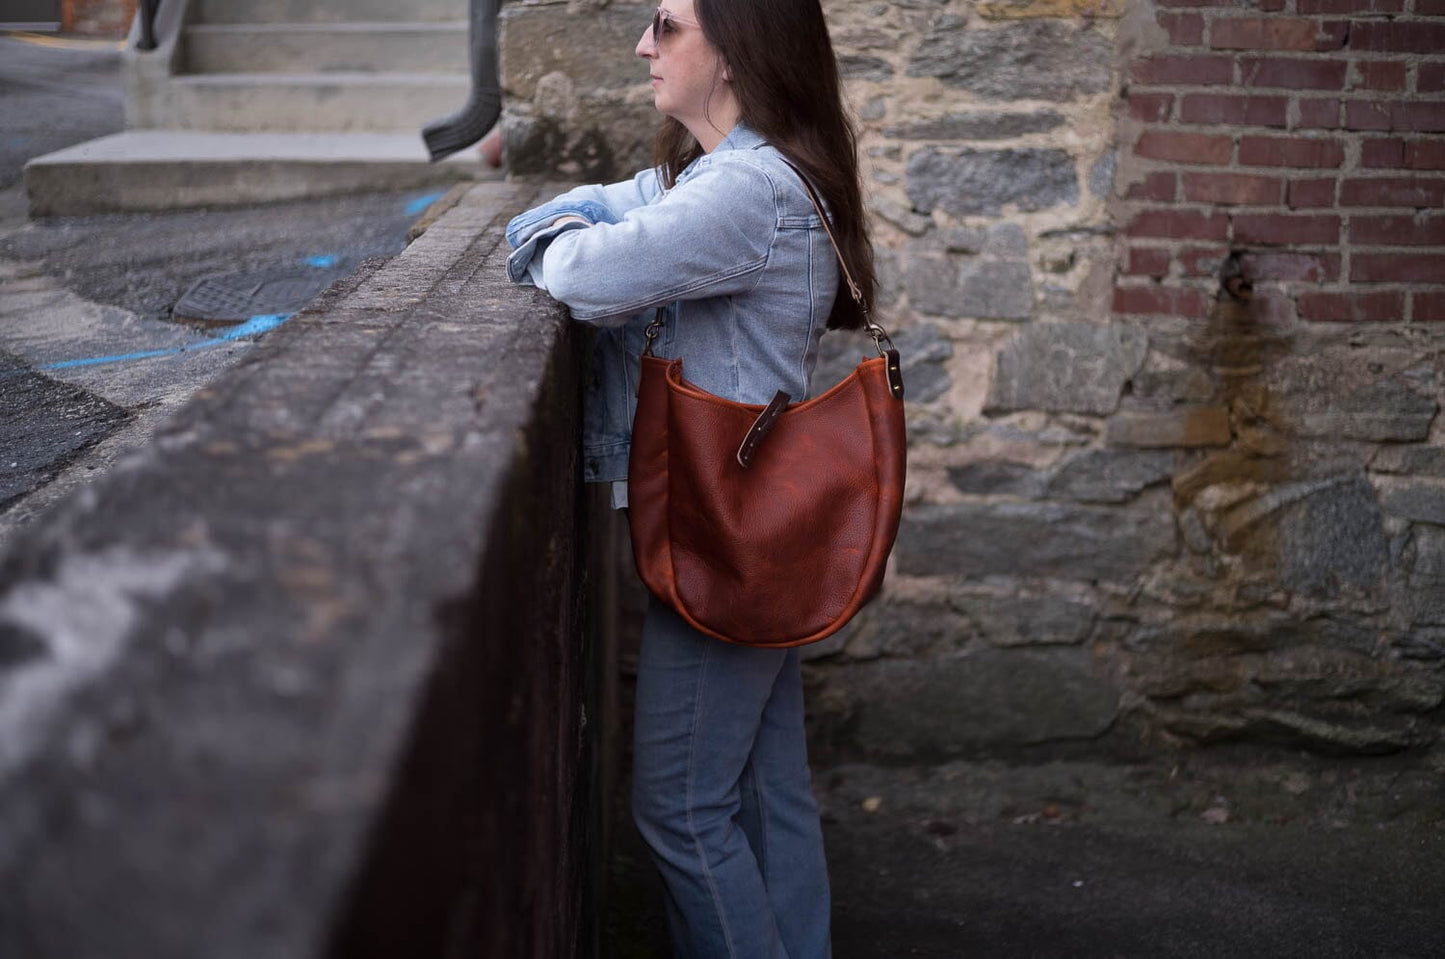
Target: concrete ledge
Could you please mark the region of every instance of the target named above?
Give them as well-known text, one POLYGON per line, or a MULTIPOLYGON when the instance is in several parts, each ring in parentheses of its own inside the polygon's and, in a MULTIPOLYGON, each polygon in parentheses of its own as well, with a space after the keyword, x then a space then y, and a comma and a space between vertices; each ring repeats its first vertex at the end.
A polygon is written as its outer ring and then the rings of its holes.
POLYGON ((528 188, 481 183, 397 258, 352 280, 265 337, 247 359, 181 410, 145 450, 23 531, 0 561, 0 934, 0 955, 40 957, 560 956, 588 953, 596 712, 582 713, 587 679, 582 557, 585 528, 578 481, 579 343, 562 310, 542 294, 510 286, 502 273, 504 216, 532 199, 528 188))
POLYGON ((502 173, 484 169, 475 154, 467 150, 439 163, 431 163, 419 134, 259 134, 134 130, 103 137, 37 158, 26 165, 24 173, 32 217, 65 216, 238 205, 361 192, 408 189, 469 179, 500 178, 502 173))

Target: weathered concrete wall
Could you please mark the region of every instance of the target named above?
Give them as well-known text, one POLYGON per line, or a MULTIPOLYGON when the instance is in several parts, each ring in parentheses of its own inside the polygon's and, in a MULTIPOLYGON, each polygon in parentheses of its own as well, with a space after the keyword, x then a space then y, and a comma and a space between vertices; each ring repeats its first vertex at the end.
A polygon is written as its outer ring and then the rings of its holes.
MULTIPOLYGON (((1234 738, 1330 752, 1440 751, 1445 654, 1445 445, 1445 328, 1437 326, 1445 258, 1437 211, 1445 206, 1442 12, 1437 0, 1271 0, 1258 4, 1058 0, 833 0, 825 5, 861 128, 882 285, 881 310, 909 364, 910 496, 885 596, 841 636, 810 650, 818 753, 900 760, 1087 750, 1129 754, 1234 738)), ((524 8, 529 30, 506 33, 508 131, 555 119, 557 143, 633 142, 641 136, 611 108, 647 99, 631 50, 649 12, 603 34, 578 28, 588 9, 539 4, 524 8)), ((865 347, 857 338, 825 337, 829 376, 842 375, 865 347)), ((631 165, 585 164, 561 150, 568 172, 628 176, 631 165)), ((548 151, 521 151, 525 170, 546 164, 548 151)))
POLYGON ((545 296, 509 285, 502 270, 504 214, 530 201, 535 189, 479 185, 396 259, 364 272, 276 330, 166 425, 148 448, 19 533, 0 564, 0 955, 34 957, 575 956, 594 952, 592 897, 600 883, 601 761, 615 666, 610 626, 583 561, 588 539, 576 446, 581 376, 576 329, 545 296))

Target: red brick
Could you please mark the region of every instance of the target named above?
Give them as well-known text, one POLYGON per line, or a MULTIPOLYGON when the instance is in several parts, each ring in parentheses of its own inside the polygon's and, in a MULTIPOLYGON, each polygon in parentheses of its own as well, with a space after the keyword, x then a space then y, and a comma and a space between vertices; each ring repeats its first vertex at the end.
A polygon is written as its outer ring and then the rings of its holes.
POLYGON ((1331 207, 1335 205, 1336 189, 1336 180, 1332 178, 1326 179, 1303 179, 1290 181, 1287 187, 1287 205, 1291 208, 1314 208, 1331 207))
POLYGON ((1151 285, 1141 286, 1117 287, 1114 292, 1113 309, 1115 313, 1140 314, 1158 314, 1191 318, 1204 318, 1208 316, 1209 298, 1201 289, 1151 285))
POLYGON ((1344 147, 1339 141, 1322 139, 1247 136, 1240 139, 1238 160, 1241 165, 1306 167, 1311 168, 1338 168, 1344 163, 1344 147))
POLYGON ((1357 60, 1352 63, 1351 89, 1390 91, 1404 91, 1406 82, 1406 64, 1402 61, 1377 61, 1357 60))
POLYGON ((1395 52, 1429 54, 1445 50, 1445 24, 1399 21, 1364 21, 1354 23, 1349 33, 1349 47, 1352 51, 1395 52))
POLYGON ((1428 63, 1421 63, 1418 69, 1416 84, 1417 92, 1440 92, 1445 91, 1445 62, 1432 62, 1428 63))
POLYGON ((1340 205, 1348 207, 1370 206, 1439 207, 1445 204, 1445 179, 1417 177, 1383 177, 1366 179, 1344 179, 1341 190, 1340 205))
POLYGON ((1218 276, 1225 258, 1229 255, 1229 249, 1226 245, 1202 247, 1185 247, 1177 254, 1184 276, 1218 276))
POLYGON ((1195 13, 1180 13, 1167 12, 1157 14, 1157 21, 1169 34, 1172 46, 1198 46, 1202 44, 1204 21, 1203 15, 1195 13))
POLYGON ((1331 215, 1279 214, 1270 213, 1234 213, 1233 218, 1234 238, 1237 243, 1255 243, 1263 245, 1300 244, 1313 245, 1333 245, 1338 242, 1340 229, 1340 217, 1331 215))
POLYGON ((1163 277, 1168 273, 1172 259, 1170 251, 1166 249, 1134 246, 1129 248, 1123 272, 1129 275, 1145 275, 1155 277, 1163 277))
POLYGON ((1412 322, 1440 322, 1445 321, 1445 293, 1437 292, 1416 292, 1411 295, 1412 307, 1412 322))
POLYGON ((1168 117, 1173 101, 1173 93, 1160 93, 1147 94, 1130 91, 1127 99, 1130 118, 1146 122, 1164 122, 1168 117))
POLYGON ((1416 0, 1414 12, 1418 15, 1427 16, 1445 16, 1445 0, 1416 0))
POLYGON ((1445 102, 1430 102, 1415 100, 1360 100, 1346 102, 1346 128, 1354 130, 1388 131, 1445 132, 1445 102))
POLYGON ((1171 172, 1150 172, 1142 179, 1130 184, 1125 194, 1125 199, 1136 200, 1165 201, 1175 200, 1177 193, 1177 175, 1171 172))
POLYGON ((1290 89, 1339 90, 1344 87, 1347 71, 1347 62, 1337 60, 1240 57, 1241 86, 1257 88, 1276 87, 1290 89))
POLYGON ((1211 211, 1178 210, 1165 208, 1144 210, 1137 214, 1126 229, 1126 235, 1133 237, 1155 237, 1175 239, 1226 240, 1229 220, 1225 214, 1211 211))
POLYGON ((1352 216, 1348 229, 1350 242, 1360 245, 1414 246, 1445 246, 1445 215, 1422 217, 1406 215, 1384 215, 1380 216, 1352 216))
POLYGON ((61 28, 64 32, 99 37, 124 38, 135 15, 138 0, 64 0, 60 5, 61 28))
POLYGON ((1436 140, 1432 141, 1412 141, 1405 144, 1404 157, 1404 164, 1406 168, 1416 170, 1440 170, 1445 169, 1445 142, 1436 140))
POLYGON ((1399 139, 1379 138, 1367 138, 1362 141, 1361 166, 1367 169, 1398 169, 1404 166, 1404 141, 1399 139))
POLYGON ((1264 18, 1241 17, 1237 18, 1216 18, 1211 25, 1210 46, 1215 49, 1240 49, 1324 51, 1342 48, 1348 32, 1348 24, 1341 22, 1275 17, 1264 18))
POLYGON ((1411 100, 1395 104, 1394 116, 1398 129, 1426 133, 1445 133, 1445 102, 1428 102, 1416 100, 1411 100))
POLYGON ((1145 158, 1195 164, 1222 165, 1229 163, 1233 152, 1233 143, 1231 137, 1224 135, 1146 129, 1141 135, 1134 149, 1135 154, 1145 158))
POLYGON ((1280 96, 1232 96, 1212 94, 1189 94, 1181 97, 1178 115, 1181 122, 1195 124, 1235 124, 1286 127, 1288 98, 1280 96))
POLYGON ((1136 60, 1131 66, 1131 77, 1136 83, 1148 85, 1196 85, 1229 84, 1233 78, 1233 61, 1230 57, 1199 55, 1165 55, 1136 60))
POLYGON ((1319 283, 1335 281, 1339 276, 1341 259, 1338 253, 1252 252, 1244 253, 1241 259, 1241 267, 1245 276, 1252 281, 1301 282, 1319 283))
POLYGON ((1301 318, 1314 321, 1335 322, 1361 322, 1398 321, 1404 316, 1404 294, 1393 291, 1371 291, 1367 292, 1305 292, 1298 297, 1298 308, 1301 318))
POLYGON ((1371 13, 1384 14, 1404 12, 1404 0, 1296 0, 1296 13, 1303 15, 1319 15, 1367 14, 1371 13))
POLYGON ((1278 205, 1281 199, 1282 181, 1279 177, 1229 173, 1211 174, 1190 172, 1181 174, 1185 201, 1226 205, 1278 205))
POLYGON ((1302 129, 1337 129, 1340 125, 1340 99, 1326 98, 1317 99, 1301 98, 1297 103, 1299 118, 1298 127, 1302 129))
POLYGON ((1391 282, 1445 284, 1445 253, 1394 253, 1354 254, 1351 259, 1350 282, 1391 282))
POLYGON ((1371 100, 1345 102, 1345 125, 1347 129, 1367 131, 1388 131, 1392 129, 1392 105, 1389 101, 1371 100))

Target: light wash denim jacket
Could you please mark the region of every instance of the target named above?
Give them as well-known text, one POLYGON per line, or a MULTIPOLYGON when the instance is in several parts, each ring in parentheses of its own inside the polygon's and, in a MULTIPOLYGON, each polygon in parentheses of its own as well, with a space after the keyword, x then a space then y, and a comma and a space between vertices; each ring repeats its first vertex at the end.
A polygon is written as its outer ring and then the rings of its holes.
POLYGON ((618 481, 626 478, 644 330, 658 306, 666 306, 663 331, 652 346, 655 356, 682 358, 684 377, 707 391, 739 402, 767 403, 780 388, 796 403, 808 398, 820 341, 838 289, 838 263, 821 221, 798 176, 761 136, 739 123, 713 151, 690 164, 664 193, 653 169, 616 184, 581 186, 512 219, 505 234, 513 249, 506 266, 512 282, 535 284, 569 307, 573 319, 598 327, 585 394, 583 437, 584 478, 589 481, 618 481), (595 225, 555 224, 559 217, 577 215, 595 225))

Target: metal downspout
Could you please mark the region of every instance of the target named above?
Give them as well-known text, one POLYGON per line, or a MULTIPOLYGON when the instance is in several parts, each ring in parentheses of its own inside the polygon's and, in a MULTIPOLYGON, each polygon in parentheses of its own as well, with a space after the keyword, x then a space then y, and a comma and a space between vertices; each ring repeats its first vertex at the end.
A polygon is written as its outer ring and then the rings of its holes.
POLYGON ((154 29, 155 20, 161 0, 140 0, 139 6, 140 30, 140 37, 135 48, 141 51, 150 51, 156 49, 157 45, 154 29))
POLYGON ((501 112, 501 105, 497 45, 497 21, 501 0, 471 0, 469 33, 472 85, 470 98, 462 110, 443 119, 431 122, 423 128, 422 135, 432 160, 438 161, 480 140, 496 122, 501 112))

